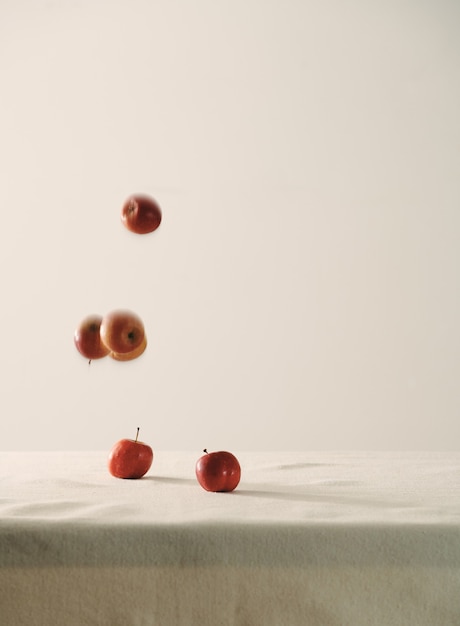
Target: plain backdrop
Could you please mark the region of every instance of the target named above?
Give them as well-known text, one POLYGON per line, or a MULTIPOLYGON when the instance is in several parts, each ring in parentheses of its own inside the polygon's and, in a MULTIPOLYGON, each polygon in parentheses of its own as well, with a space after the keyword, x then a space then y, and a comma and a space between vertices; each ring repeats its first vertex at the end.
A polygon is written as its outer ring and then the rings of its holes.
POLYGON ((228 450, 459 449, 460 423, 460 3, 449 0, 0 0, 0 187, 1 339, 0 450, 109 449, 118 438, 133 437, 139 425, 142 438, 159 450, 228 450), (127 307, 142 316, 150 343, 146 353, 136 361, 121 364, 107 358, 90 364, 74 349, 73 332, 83 316, 127 307), (135 191, 153 195, 163 208, 163 223, 154 234, 136 237, 121 226, 120 209, 127 196, 135 191))

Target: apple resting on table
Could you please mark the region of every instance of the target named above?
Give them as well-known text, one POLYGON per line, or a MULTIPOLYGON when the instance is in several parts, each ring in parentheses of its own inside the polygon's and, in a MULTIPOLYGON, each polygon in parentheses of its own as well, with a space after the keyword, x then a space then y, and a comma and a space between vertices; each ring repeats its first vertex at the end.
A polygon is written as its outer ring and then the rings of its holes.
POLYGON ((138 479, 145 475, 151 467, 153 460, 153 451, 151 447, 145 443, 138 441, 139 429, 138 427, 135 441, 132 439, 122 439, 113 446, 110 452, 108 460, 108 468, 110 472, 114 477, 126 479, 138 479))
POLYGON ((241 468, 239 462, 235 456, 229 452, 225 451, 220 451, 208 453, 205 449, 205 454, 199 458, 196 464, 196 476, 199 483, 205 490, 215 492, 229 492, 234 490, 240 482, 241 474, 241 468))
POLYGON ((82 320, 75 331, 74 338, 75 345, 80 353, 85 357, 90 360, 102 358, 109 354, 110 350, 101 340, 100 331, 102 320, 102 316, 95 314, 88 316, 82 320))
POLYGON ((162 217, 162 213, 157 201, 147 195, 135 194, 129 197, 125 202, 122 208, 121 215, 121 219, 126 228, 132 232, 138 234, 146 234, 155 231, 160 225, 162 217))

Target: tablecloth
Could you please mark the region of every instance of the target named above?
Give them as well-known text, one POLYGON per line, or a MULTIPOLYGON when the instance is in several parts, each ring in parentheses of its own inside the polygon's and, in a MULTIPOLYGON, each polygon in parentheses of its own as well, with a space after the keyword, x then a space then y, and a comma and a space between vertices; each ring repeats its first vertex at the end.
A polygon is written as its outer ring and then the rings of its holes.
POLYGON ((233 493, 208 493, 197 484, 194 467, 201 452, 156 451, 151 471, 141 480, 115 479, 106 468, 107 452, 0 452, 0 623, 5 626, 156 625, 345 626, 460 626, 460 453, 396 452, 232 452, 239 458, 243 477, 233 493))

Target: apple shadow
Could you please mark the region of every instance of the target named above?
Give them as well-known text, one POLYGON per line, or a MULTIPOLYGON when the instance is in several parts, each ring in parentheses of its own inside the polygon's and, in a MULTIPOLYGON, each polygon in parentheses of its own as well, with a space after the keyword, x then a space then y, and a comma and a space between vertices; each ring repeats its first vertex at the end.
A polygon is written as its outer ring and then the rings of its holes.
POLYGON ((188 485, 197 484, 197 481, 195 479, 187 478, 183 478, 164 476, 146 476, 142 478, 145 480, 162 483, 167 484, 188 485))
POLYGON ((277 466, 277 469, 282 470, 289 470, 308 469, 320 467, 332 467, 337 465, 337 463, 331 463, 309 462, 299 462, 297 463, 289 463, 277 466))
POLYGON ((373 506, 377 506, 383 509, 397 506, 403 508, 410 508, 414 505, 409 502, 398 502, 372 499, 367 497, 362 497, 344 493, 340 494, 336 492, 332 493, 324 493, 320 494, 305 490, 301 491, 286 489, 286 491, 268 489, 247 489, 241 487, 233 491, 231 495, 244 497, 263 498, 295 502, 316 503, 339 505, 363 506, 368 507, 371 502, 373 506))

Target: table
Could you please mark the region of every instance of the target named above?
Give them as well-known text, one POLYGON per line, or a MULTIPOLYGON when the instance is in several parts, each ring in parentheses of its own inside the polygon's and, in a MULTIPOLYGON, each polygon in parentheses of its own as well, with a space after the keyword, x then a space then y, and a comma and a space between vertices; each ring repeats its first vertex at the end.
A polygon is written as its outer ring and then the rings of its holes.
POLYGON ((106 469, 107 452, 0 452, 0 623, 10 626, 74 625, 121 626, 179 625, 316 626, 458 626, 460 622, 460 453, 384 452, 236 452, 242 467, 242 479, 233 493, 207 493, 198 484, 193 470, 200 452, 156 452, 151 471, 141 480, 114 479, 106 469))

